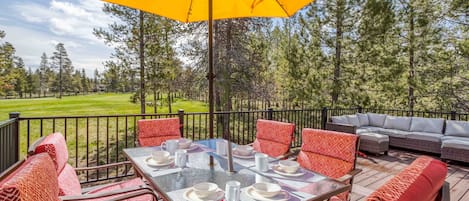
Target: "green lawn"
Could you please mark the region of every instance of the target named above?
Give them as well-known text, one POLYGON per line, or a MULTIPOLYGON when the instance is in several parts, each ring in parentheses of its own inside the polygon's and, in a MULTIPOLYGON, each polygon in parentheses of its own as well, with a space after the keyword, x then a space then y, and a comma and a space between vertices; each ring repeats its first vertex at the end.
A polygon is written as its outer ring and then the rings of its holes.
MULTIPOLYGON (((23 117, 44 116, 97 115, 134 114, 140 114, 140 105, 129 102, 131 94, 116 94, 108 93, 106 94, 98 94, 78 96, 73 96, 63 97, 62 99, 52 98, 24 99, 16 99, 0 100, 0 120, 7 120, 9 112, 20 112, 23 117)), ((176 113, 178 109, 184 109, 185 112, 204 112, 208 111, 208 106, 204 103, 196 101, 190 101, 179 99, 177 99, 172 105, 172 112, 176 113)), ((166 102, 164 105, 158 107, 158 113, 168 113, 168 107, 166 102)), ((146 113, 153 113, 154 109, 148 106, 146 108, 146 113)), ((152 97, 148 97, 147 101, 152 101, 152 97)))

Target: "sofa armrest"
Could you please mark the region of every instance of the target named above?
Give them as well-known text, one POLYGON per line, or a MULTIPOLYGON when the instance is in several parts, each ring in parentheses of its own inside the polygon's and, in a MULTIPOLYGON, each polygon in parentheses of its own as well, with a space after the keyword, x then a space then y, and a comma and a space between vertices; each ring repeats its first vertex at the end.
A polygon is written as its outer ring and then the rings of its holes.
POLYGON ((352 178, 363 170, 360 169, 355 169, 351 171, 345 175, 336 179, 337 180, 341 182, 345 182, 352 179, 352 178))
POLYGON ((109 198, 109 200, 122 200, 147 194, 151 194, 154 198, 158 198, 156 194, 150 187, 146 186, 134 186, 136 187, 132 187, 115 190, 100 193, 88 194, 69 196, 59 196, 60 200, 65 201, 73 201, 86 200, 100 198, 104 198, 112 196, 117 196, 113 198, 109 198))
POLYGON ((354 126, 350 124, 341 124, 337 123, 327 122, 326 125, 326 130, 329 130, 334 131, 347 133, 356 134, 356 126, 354 126))

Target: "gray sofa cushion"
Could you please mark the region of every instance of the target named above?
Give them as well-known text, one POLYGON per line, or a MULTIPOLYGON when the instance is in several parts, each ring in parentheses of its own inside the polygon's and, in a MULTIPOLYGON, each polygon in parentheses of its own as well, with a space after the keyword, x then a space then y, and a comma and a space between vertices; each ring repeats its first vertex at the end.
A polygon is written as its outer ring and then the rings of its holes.
POLYGON ((453 136, 468 137, 469 139, 469 122, 465 121, 461 121, 447 120, 446 123, 445 135, 449 136, 453 136))
POLYGON ((368 116, 367 114, 358 113, 356 114, 358 118, 360 123, 360 127, 367 126, 369 125, 369 121, 368 116))
POLYGON ((357 115, 346 115, 346 117, 348 121, 348 123, 357 127, 357 128, 360 127, 360 123, 358 118, 357 115))
POLYGON ((385 120, 386 116, 387 115, 383 114, 367 113, 369 121, 369 125, 372 126, 379 127, 383 127, 385 120))
MULTIPOLYGON (((441 134, 430 133, 424 132, 411 132, 411 133, 407 135, 407 137, 409 140, 414 139, 427 141, 436 142, 441 142, 441 138, 444 136, 441 134)), ((411 148, 413 147, 408 147, 411 148)))
POLYGON ((349 124, 348 120, 346 116, 333 116, 332 115, 331 120, 334 123, 345 124, 349 124))
POLYGON ((442 148, 451 148, 458 149, 469 150, 469 141, 455 140, 446 140, 442 142, 442 148))
POLYGON ((365 127, 361 127, 356 130, 357 135, 358 134, 363 133, 380 133, 382 129, 383 130, 384 130, 383 128, 370 126, 363 126, 365 127))
POLYGON ((442 134, 443 131, 444 119, 440 118, 426 118, 416 117, 412 117, 410 131, 421 132, 425 132, 442 134))
POLYGON ((389 136, 399 138, 407 138, 405 137, 411 133, 407 131, 406 131, 391 129, 383 129, 379 131, 379 133, 388 135, 389 136))
POLYGON ((411 117, 399 117, 387 115, 385 120, 384 127, 384 128, 391 129, 403 130, 404 131, 409 131, 411 122, 411 117))
POLYGON ((465 141, 469 142, 469 138, 465 137, 453 136, 443 136, 441 139, 442 141, 453 140, 465 141))

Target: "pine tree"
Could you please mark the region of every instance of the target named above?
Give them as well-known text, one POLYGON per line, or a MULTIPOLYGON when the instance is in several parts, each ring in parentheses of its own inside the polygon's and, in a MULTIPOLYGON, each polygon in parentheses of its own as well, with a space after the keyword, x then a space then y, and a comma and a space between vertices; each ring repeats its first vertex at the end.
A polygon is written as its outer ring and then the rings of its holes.
POLYGON ((63 43, 58 43, 56 46, 56 50, 51 58, 53 67, 58 70, 58 79, 56 85, 55 85, 59 92, 59 94, 58 98, 62 98, 64 89, 66 91, 71 91, 72 83, 72 78, 73 68, 71 60, 68 57, 68 55, 63 43))

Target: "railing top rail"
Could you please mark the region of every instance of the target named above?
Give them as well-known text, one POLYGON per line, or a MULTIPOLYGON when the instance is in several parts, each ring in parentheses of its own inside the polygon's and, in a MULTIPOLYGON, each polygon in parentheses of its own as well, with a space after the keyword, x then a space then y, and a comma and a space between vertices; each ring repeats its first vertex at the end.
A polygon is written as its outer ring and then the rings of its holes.
POLYGON ((6 125, 8 125, 14 122, 15 122, 16 119, 7 119, 9 120, 1 121, 0 123, 0 127, 2 127, 6 125))

